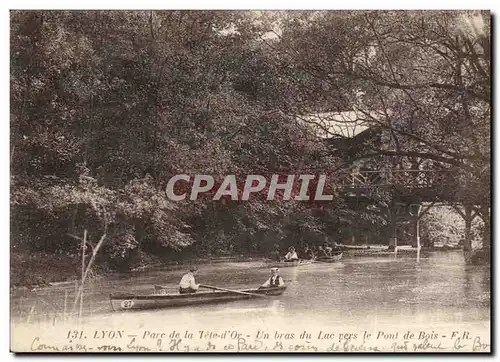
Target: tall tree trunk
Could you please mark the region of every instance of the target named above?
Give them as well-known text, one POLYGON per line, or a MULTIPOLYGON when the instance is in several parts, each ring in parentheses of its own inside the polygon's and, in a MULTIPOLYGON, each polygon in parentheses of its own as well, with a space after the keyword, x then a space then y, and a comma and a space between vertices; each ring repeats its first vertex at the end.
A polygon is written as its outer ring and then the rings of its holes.
POLYGON ((389 250, 395 250, 397 247, 397 210, 396 212, 397 205, 393 204, 390 209, 390 233, 389 246, 389 250))
POLYGON ((464 246, 464 252, 471 252, 472 250, 472 237, 471 233, 472 223, 472 206, 469 204, 465 204, 464 207, 464 212, 465 218, 464 216, 465 224, 464 246))
POLYGON ((490 209, 488 205, 481 205, 479 214, 484 224, 484 229, 482 237, 483 244, 482 245, 483 248, 490 248, 491 244, 490 215, 490 209))

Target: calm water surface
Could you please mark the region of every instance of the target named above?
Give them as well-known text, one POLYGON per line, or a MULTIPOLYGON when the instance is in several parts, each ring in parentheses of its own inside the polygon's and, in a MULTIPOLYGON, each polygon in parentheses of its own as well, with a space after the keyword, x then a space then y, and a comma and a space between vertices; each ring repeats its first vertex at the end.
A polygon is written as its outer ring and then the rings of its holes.
MULTIPOLYGON (((167 270, 159 268, 154 270, 117 275, 90 282, 86 288, 84 315, 86 324, 105 325, 110 328, 155 326, 195 328, 211 327, 234 328, 241 326, 264 328, 291 325, 295 327, 317 326, 376 328, 386 325, 406 327, 419 326, 486 325, 490 318, 490 267, 465 265, 461 252, 434 252, 421 255, 418 263, 413 253, 403 256, 384 256, 346 257, 340 262, 331 264, 318 263, 280 269, 280 273, 287 283, 288 289, 279 297, 244 300, 221 304, 124 313, 111 311, 108 295, 113 292, 152 293, 154 284, 167 285, 174 293, 184 270, 167 270)), ((32 292, 20 291, 11 296, 11 309, 12 323, 25 325, 28 311, 33 308, 29 323, 41 323, 44 317, 63 310, 65 295, 68 294, 68 306, 74 292, 74 285, 66 284, 40 289, 32 292)), ((199 283, 237 289, 257 287, 267 279, 270 271, 258 262, 243 262, 200 265, 199 283)))

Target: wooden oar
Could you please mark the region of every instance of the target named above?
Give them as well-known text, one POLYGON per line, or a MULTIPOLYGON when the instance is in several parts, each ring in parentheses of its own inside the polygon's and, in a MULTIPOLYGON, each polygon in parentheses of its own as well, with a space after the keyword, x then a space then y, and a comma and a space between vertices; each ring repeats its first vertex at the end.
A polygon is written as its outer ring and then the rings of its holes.
MULTIPOLYGON (((227 291, 225 292, 230 292, 247 295, 262 297, 267 297, 269 296, 265 295, 253 293, 246 292, 233 290, 222 288, 211 286, 205 285, 201 285, 200 283, 200 287, 216 290, 227 291)), ((164 287, 159 285, 155 285, 155 290, 167 289, 167 287, 164 287)))
POLYGON ((235 293, 246 295, 262 297, 267 297, 269 296, 265 295, 253 293, 246 292, 233 290, 223 288, 200 284, 200 287, 208 288, 209 289, 218 290, 235 293))

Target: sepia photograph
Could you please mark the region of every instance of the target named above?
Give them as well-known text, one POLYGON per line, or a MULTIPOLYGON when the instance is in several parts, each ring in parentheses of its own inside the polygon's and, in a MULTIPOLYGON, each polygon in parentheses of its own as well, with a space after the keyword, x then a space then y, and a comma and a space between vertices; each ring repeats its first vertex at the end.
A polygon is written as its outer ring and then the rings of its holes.
POLYGON ((10 10, 9 78, 10 240, 9 265, 10 353, 315 353, 367 354, 492 353, 491 223, 492 13, 487 10, 21 10, 10 10))

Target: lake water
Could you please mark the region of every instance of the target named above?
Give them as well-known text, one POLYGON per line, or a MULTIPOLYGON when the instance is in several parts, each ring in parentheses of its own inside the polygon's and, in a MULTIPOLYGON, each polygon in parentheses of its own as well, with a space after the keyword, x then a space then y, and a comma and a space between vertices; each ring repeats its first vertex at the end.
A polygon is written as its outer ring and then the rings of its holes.
MULTIPOLYGON (((115 292, 152 293, 154 284, 166 285, 176 292, 178 283, 185 270, 167 270, 160 268, 152 270, 111 276, 90 282, 86 288, 83 326, 88 326, 124 329, 148 328, 153 330, 229 330, 241 328, 273 333, 277 330, 339 330, 363 329, 375 331, 390 327, 405 330, 410 328, 443 329, 469 328, 489 331, 490 311, 490 267, 466 265, 461 252, 430 252, 421 254, 418 261, 412 252, 404 255, 347 257, 336 263, 318 263, 279 269, 288 287, 283 296, 236 301, 230 303, 138 312, 111 312, 108 295, 115 292)), ((56 327, 62 323, 50 316, 62 312, 66 293, 69 306, 75 287, 71 284, 43 288, 33 292, 23 291, 11 296, 11 321, 17 334, 26 329, 56 327)), ((199 265, 200 272, 196 280, 200 283, 236 289, 257 287, 267 279, 270 271, 259 262, 237 262, 199 265)))

